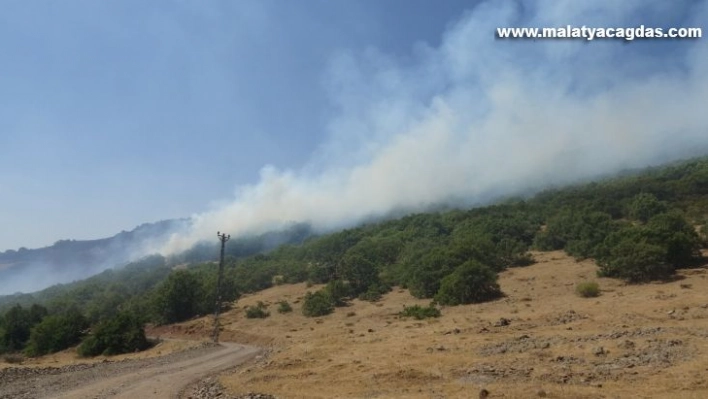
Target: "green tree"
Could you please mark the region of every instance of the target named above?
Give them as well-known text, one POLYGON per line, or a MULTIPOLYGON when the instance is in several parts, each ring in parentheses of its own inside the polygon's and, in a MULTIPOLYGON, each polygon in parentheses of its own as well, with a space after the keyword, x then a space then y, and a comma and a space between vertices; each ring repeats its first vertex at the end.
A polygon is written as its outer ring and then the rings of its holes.
POLYGON ((630 218, 644 222, 646 222, 653 217, 667 211, 666 203, 658 200, 656 196, 650 193, 640 193, 630 200, 628 212, 630 218))
POLYGON ((441 280, 446 276, 452 272, 459 262, 450 252, 443 248, 438 247, 425 254, 420 258, 415 260, 410 264, 409 276, 407 280, 408 287, 412 295, 418 298, 432 298, 437 292, 440 287, 441 280))
POLYGON ((345 282, 341 280, 337 279, 335 280, 331 280, 324 289, 335 307, 342 307, 347 305, 347 301, 351 295, 351 291, 349 285, 345 282))
POLYGON ((199 299, 205 295, 201 281, 192 273, 186 270, 177 270, 170 274, 166 280, 158 287, 154 297, 154 304, 159 322, 169 324, 186 320, 198 314, 199 306, 199 299))
POLYGON ((445 305, 456 305, 481 302, 495 299, 503 295, 497 282, 497 275, 492 269, 475 261, 468 261, 457 267, 453 273, 443 278, 438 292, 435 297, 436 302, 445 305))
POLYGON ((35 325, 43 320, 43 318, 47 316, 48 312, 47 308, 41 305, 37 304, 33 304, 29 309, 29 313, 28 315, 30 324, 35 325))
POLYGON ((363 255, 355 253, 347 253, 342 263, 341 272, 341 278, 347 281, 351 287, 352 294, 357 295, 367 290, 370 285, 377 283, 379 279, 378 275, 379 271, 375 263, 363 255))
POLYGON ((608 237, 608 241, 612 243, 607 252, 599 261, 600 269, 599 276, 620 278, 634 283, 665 279, 671 276, 674 272, 674 268, 666 262, 666 249, 662 246, 650 243, 641 237, 641 233, 635 232, 623 232, 614 237, 608 237))
POLYGON ((25 352, 28 356, 40 356, 45 354, 57 352, 70 347, 79 343, 84 332, 88 325, 86 318, 76 309, 72 309, 63 315, 54 315, 45 317, 41 322, 32 328, 28 343, 25 352))
POLYGON ((701 241, 699 236, 692 225, 678 211, 672 211, 652 217, 646 225, 646 236, 648 241, 666 248, 666 262, 677 267, 684 266, 691 263, 695 260, 700 257, 700 253, 701 241))
POLYGON ((94 328, 92 332, 82 343, 77 350, 81 356, 114 355, 124 353, 129 353, 146 349, 150 346, 145 334, 144 325, 140 318, 132 313, 123 312, 112 318, 100 323, 94 328))
POLYGON ((587 208, 583 209, 566 208, 550 218, 545 230, 537 234, 534 245, 541 250, 553 250, 564 249, 569 254, 577 258, 597 257, 596 251, 610 233, 617 230, 618 226, 607 213, 591 211, 587 208))
POLYGON ((317 317, 327 315, 333 312, 335 307, 333 301, 328 292, 324 290, 319 290, 314 293, 308 292, 307 293, 304 299, 302 309, 303 315, 307 317, 317 317))
POLYGON ((4 317, 4 335, 2 338, 4 349, 10 352, 21 350, 23 349, 30 336, 30 330, 33 323, 29 312, 20 305, 15 305, 7 311, 4 317))
POLYGON ((700 239, 693 227, 685 219, 680 213, 673 211, 654 216, 644 225, 629 225, 612 234, 608 235, 598 252, 598 262, 600 266, 600 274, 604 276, 621 278, 631 282, 641 282, 668 278, 675 272, 676 268, 692 264, 696 260, 700 258, 700 239))
POLYGON ((353 295, 358 295, 367 291, 369 287, 380 283, 380 274, 386 269, 394 265, 398 260, 403 248, 403 244, 400 238, 394 235, 387 237, 365 237, 347 251, 342 259, 339 274, 341 278, 347 281, 350 285, 353 295))

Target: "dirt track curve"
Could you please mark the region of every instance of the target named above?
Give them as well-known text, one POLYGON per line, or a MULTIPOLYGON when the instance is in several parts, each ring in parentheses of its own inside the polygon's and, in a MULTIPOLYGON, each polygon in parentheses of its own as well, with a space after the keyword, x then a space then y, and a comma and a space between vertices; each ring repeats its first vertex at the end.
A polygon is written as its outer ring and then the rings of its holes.
POLYGON ((71 399, 100 398, 177 398, 190 385, 209 376, 239 365, 257 356, 260 352, 259 348, 232 343, 223 342, 218 345, 209 345, 157 358, 111 362, 42 369, 16 368, 12 370, 3 370, 0 377, 0 398, 67 398, 71 399))

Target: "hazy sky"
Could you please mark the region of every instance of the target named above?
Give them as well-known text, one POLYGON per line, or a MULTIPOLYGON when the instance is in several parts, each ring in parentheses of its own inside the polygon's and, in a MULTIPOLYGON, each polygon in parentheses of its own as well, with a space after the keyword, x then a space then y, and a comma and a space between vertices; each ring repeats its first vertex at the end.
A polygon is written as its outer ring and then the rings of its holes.
POLYGON ((406 59, 417 41, 438 45, 446 25, 457 20, 471 1, 298 1, 88 1, 0 1, 0 249, 44 246, 65 238, 87 239, 108 236, 148 221, 187 216, 207 209, 213 201, 230 198, 238 185, 257 181, 259 170, 267 164, 285 168, 302 168, 322 141, 334 106, 328 95, 327 71, 338 54, 374 49, 406 59))
POLYGON ((597 26, 702 26, 708 19, 707 1, 626 0, 444 1, 405 0, 289 1, 0 1, 0 249, 44 246, 65 238, 87 239, 108 236, 145 222, 195 215, 193 234, 174 238, 180 248, 221 229, 234 232, 266 229, 288 221, 310 221, 333 228, 400 207, 412 208, 452 198, 473 201, 541 184, 554 184, 674 158, 707 144, 708 39, 648 41, 501 41, 494 38, 495 26, 563 26, 570 24, 597 26))

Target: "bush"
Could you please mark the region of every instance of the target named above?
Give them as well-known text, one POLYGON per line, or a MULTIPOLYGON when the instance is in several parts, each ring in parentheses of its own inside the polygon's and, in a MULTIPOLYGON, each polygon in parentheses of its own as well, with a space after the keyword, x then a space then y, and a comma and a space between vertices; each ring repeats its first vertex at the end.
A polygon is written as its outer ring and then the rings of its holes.
POLYGON ((293 311, 292 307, 287 301, 283 300, 279 302, 277 311, 282 314, 287 313, 289 313, 293 311))
POLYGON ((266 306, 263 302, 259 301, 256 306, 249 306, 246 310, 246 317, 251 319, 254 318, 266 318, 270 316, 270 313, 266 310, 266 306))
POLYGON ((2 328, 0 328, 0 350, 10 352, 23 350, 29 339, 32 327, 41 322, 43 318, 47 315, 47 309, 40 305, 34 304, 28 309, 23 308, 20 304, 16 304, 7 311, 3 317, 2 328))
POLYGON ((57 352, 70 347, 79 343, 83 334, 88 325, 87 319, 76 310, 72 310, 65 315, 56 315, 45 317, 39 324, 32 328, 28 344, 25 350, 25 354, 31 357, 40 356, 45 354, 57 352))
POLYGON ((441 280, 454 270, 455 266, 461 264, 458 258, 444 247, 434 247, 433 249, 424 253, 420 257, 413 259, 408 267, 406 283, 411 294, 417 298, 432 298, 440 288, 441 280))
POLYGON ((199 299, 206 296, 202 289, 202 284, 195 274, 187 270, 178 270, 171 273, 163 283, 159 286, 154 294, 153 304, 157 318, 159 323, 169 324, 183 321, 191 318, 198 314, 200 310, 198 303, 199 299))
POLYGON ((351 292, 349 284, 341 280, 337 279, 338 280, 332 280, 326 285, 325 289, 333 303, 335 307, 342 307, 348 304, 347 300, 350 298, 351 292))
POLYGON ((500 288, 496 281, 497 277, 496 273, 486 266, 474 261, 468 261, 459 266, 453 273, 443 278, 440 288, 434 299, 439 303, 445 305, 456 305, 482 302, 495 299, 502 296, 500 288))
POLYGON ((145 335, 144 326, 140 318, 133 314, 124 312, 97 325, 92 334, 87 337, 78 348, 78 353, 82 356, 113 355, 140 351, 148 348, 150 345, 145 335))
POLYGON ((667 211, 667 207, 665 203, 658 200, 653 194, 647 193, 640 193, 633 198, 630 203, 628 213, 630 218, 638 220, 645 223, 653 217, 667 211))
POLYGON ((666 251, 666 262, 671 264, 675 267, 687 266, 700 257, 700 250, 701 244, 699 235, 691 224, 678 212, 673 211, 667 213, 658 215, 649 220, 646 226, 645 236, 649 242, 665 247, 666 251))
MULTIPOLYGON (((658 245, 651 244, 634 235, 628 235, 619 239, 619 241, 608 249, 606 254, 599 261, 600 268, 598 276, 620 278, 632 283, 646 282, 653 280, 664 280, 670 277, 674 272, 674 267, 666 262, 666 249, 658 245)), ((612 240, 613 236, 607 239, 612 240)))
POLYGON ((672 276, 676 268, 693 264, 700 256, 700 240, 694 229, 685 219, 682 215, 676 212, 668 212, 653 217, 644 225, 639 226, 629 225, 607 237, 598 252, 598 262, 601 276, 621 278, 634 283, 655 280, 664 280, 672 276))
POLYGON ((405 317, 413 317, 418 320, 429 318, 436 318, 441 316, 441 312, 432 303, 426 307, 422 307, 418 305, 408 306, 404 306, 404 310, 399 313, 400 316, 405 317))
POLYGON ((302 309, 303 315, 307 317, 317 317, 327 315, 334 311, 334 304, 328 292, 324 290, 321 290, 314 293, 308 292, 304 299, 302 309))
POLYGON ((576 293, 580 296, 586 298, 597 297, 600 295, 600 291, 599 286, 597 282, 583 282, 576 285, 576 293))
POLYGON ((368 287, 367 291, 360 294, 358 299, 373 302, 375 302, 381 299, 383 295, 391 291, 391 287, 389 285, 382 282, 377 282, 379 283, 375 283, 368 287))
POLYGON ((543 251, 563 249, 571 256, 582 259, 596 256, 596 250, 603 242, 606 236, 617 229, 617 223, 613 222, 611 215, 603 212, 592 212, 585 209, 576 209, 566 208, 550 218, 545 231, 539 232, 536 236, 534 245, 538 249, 543 251))

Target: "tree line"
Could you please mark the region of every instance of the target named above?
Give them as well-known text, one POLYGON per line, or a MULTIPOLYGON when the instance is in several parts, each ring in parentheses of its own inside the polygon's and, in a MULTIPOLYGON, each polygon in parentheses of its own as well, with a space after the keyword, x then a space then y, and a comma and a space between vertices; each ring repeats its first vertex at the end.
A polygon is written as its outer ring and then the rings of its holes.
MULTIPOLYGON (((408 289, 413 296, 449 306, 492 300, 504 295, 497 283, 497 274, 509 267, 521 267, 534 263, 530 250, 562 250, 579 259, 595 259, 601 275, 636 283, 671 278, 677 269, 702 263, 700 248, 706 248, 706 217, 708 213, 708 159, 702 158, 633 173, 617 178, 541 192, 530 198, 510 199, 485 207, 415 214, 316 236, 304 225, 295 226, 288 234, 258 236, 238 241, 226 259, 223 284, 224 304, 232 303, 243 293, 257 292, 277 284, 308 283, 325 284, 325 288, 307 294, 302 309, 309 316, 322 316, 356 298, 376 302, 394 286, 408 289), (272 249, 262 241, 273 243, 274 238, 285 243, 272 249)), ((217 245, 205 244, 173 257, 151 256, 119 270, 111 270, 76 283, 52 287, 37 293, 0 298, 0 351, 24 351, 30 355, 55 351, 80 342, 85 354, 113 353, 145 346, 141 327, 146 323, 169 324, 212 313, 215 303, 217 245)))

